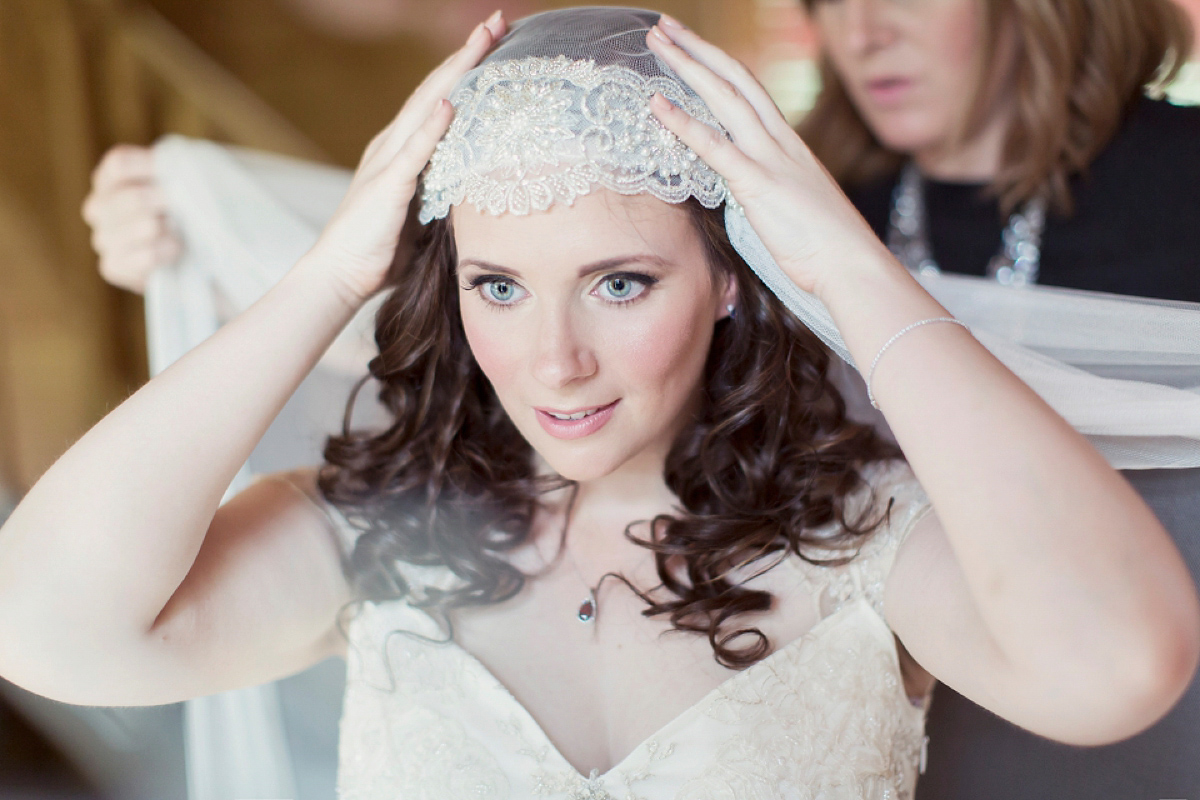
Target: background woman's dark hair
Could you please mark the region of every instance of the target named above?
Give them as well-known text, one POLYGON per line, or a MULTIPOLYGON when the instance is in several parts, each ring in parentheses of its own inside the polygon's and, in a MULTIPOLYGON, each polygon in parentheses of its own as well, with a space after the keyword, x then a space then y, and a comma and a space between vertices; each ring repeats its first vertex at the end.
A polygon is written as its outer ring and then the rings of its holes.
MULTIPOLYGON (((1005 214, 1039 194, 1046 196, 1057 211, 1067 214, 1072 208, 1068 179, 1085 170, 1110 141, 1124 117, 1146 87, 1159 91, 1173 79, 1188 57, 1192 45, 1191 26, 1184 11, 1169 0, 980 0, 982 6, 978 79, 980 87, 994 63, 999 35, 1006 24, 1014 27, 1018 52, 1012 87, 1015 114, 1004 145, 1001 167, 991 186, 1005 214)), ((849 189, 898 171, 905 157, 884 147, 867 126, 827 58, 820 65, 823 89, 798 129, 808 145, 840 184, 849 189)), ((978 106, 969 113, 963 130, 967 134, 986 111, 978 106)), ((824 0, 803 0, 810 12, 824 0)), ((977 101, 987 102, 986 93, 978 92, 977 101)))
MULTIPOLYGON (((844 400, 828 378, 832 354, 762 285, 728 243, 721 213, 690 201, 684 205, 704 243, 713 276, 732 275, 740 287, 736 321, 719 321, 704 372, 704 399, 696 419, 686 426, 667 457, 665 478, 687 515, 654 519, 650 541, 628 538, 653 550, 661 586, 637 592, 647 602, 646 615, 668 614, 674 629, 706 634, 720 663, 733 668, 746 667, 771 652, 771 644, 757 628, 728 629, 734 615, 771 608, 771 594, 731 583, 730 573, 762 556, 811 551, 812 545, 842 548, 859 544, 883 521, 870 502, 852 514, 846 496, 866 486, 859 470, 870 462, 899 456, 899 451, 870 427, 848 421, 844 400), (836 520, 833 537, 813 530, 836 520), (749 635, 749 644, 735 648, 733 640, 749 635), (669 599, 649 598, 663 588, 669 599)), ((534 476, 532 448, 512 424, 470 352, 459 316, 455 245, 448 220, 426 226, 377 315, 376 339, 380 353, 368 366, 395 421, 385 432, 351 430, 348 410, 342 434, 329 439, 317 484, 325 498, 362 531, 350 556, 349 572, 360 600, 404 599, 448 621, 445 612, 455 607, 500 602, 518 593, 527 577, 503 558, 526 539, 541 494, 570 482, 534 476), (420 565, 445 565, 463 581, 455 590, 409 585, 396 561, 420 565)))

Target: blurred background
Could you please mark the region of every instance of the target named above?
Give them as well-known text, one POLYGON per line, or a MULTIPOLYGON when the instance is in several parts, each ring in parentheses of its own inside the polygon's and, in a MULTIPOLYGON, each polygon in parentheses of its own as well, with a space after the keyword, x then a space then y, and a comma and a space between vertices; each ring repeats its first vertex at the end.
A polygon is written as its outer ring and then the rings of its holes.
MULTIPOLYGON (((149 143, 170 131, 351 167, 369 138, 388 121, 417 82, 496 6, 510 18, 571 4, 538 0, 0 0, 0 523, 22 493, 67 446, 147 378, 142 299, 103 283, 79 212, 97 158, 115 142, 149 143)), ((34 697, 0 680, 0 798, 186 797, 180 708, 172 707, 128 711, 71 708, 34 697)), ((657 0, 649 4, 675 15, 750 65, 793 121, 803 116, 819 87, 813 57, 816 46, 796 0, 657 0)), ((1200 64, 1193 61, 1170 91, 1178 103, 1200 103, 1200 64)), ((334 730, 313 731, 317 749, 327 753, 334 730)), ((1200 0, 1180 1, 1200 28, 1200 0)))

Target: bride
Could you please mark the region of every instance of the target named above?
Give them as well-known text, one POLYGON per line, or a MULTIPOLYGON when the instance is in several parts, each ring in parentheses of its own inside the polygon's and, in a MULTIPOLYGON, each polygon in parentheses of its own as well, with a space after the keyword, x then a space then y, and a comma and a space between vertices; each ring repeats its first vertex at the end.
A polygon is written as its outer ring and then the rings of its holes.
POLYGON ((576 9, 528 17, 508 31, 496 15, 426 80, 366 151, 343 202, 316 244, 267 295, 133 395, 78 441, 32 488, 0 532, 0 676, 71 704, 152 705, 269 681, 340 653, 349 660, 338 787, 343 798, 426 797, 910 797, 917 776, 926 697, 933 677, 1031 732, 1078 745, 1115 741, 1153 724, 1184 691, 1200 657, 1200 608, 1185 565, 1155 517, 1087 441, 982 346, 892 258, 742 67, 667 17, 626 9, 576 9), (224 490, 281 407, 355 313, 381 290, 372 373, 391 418, 383 428, 347 429, 327 442, 323 468, 270 475, 221 505, 224 490), (752 272, 729 233, 741 213, 791 283, 822 301, 904 453, 850 418, 830 378, 831 353, 752 272), (423 228, 412 252, 391 266, 412 198, 418 193, 423 228))

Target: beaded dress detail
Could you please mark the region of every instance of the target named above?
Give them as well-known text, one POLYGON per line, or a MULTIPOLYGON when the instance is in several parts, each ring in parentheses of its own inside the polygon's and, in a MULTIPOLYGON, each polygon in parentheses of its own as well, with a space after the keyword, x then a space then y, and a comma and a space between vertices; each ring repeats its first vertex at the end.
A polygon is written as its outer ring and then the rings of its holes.
MULTIPOLYGON (((550 798, 568 800, 911 800, 922 750, 925 708, 906 697, 893 635, 883 618, 883 587, 898 546, 931 506, 906 464, 891 461, 864 470, 880 509, 893 500, 889 516, 848 564, 836 567, 815 566, 793 555, 773 568, 786 570, 818 600, 822 617, 812 628, 762 660, 730 677, 643 742, 607 772, 584 776, 562 756, 532 716, 482 663, 455 643, 438 643, 397 632, 410 631, 437 640, 445 633, 431 617, 403 601, 364 604, 349 625, 348 675, 340 738, 339 800, 444 800, 448 798, 550 798)), ((439 568, 412 567, 410 576, 418 584, 448 586, 455 578, 439 568)), ((353 533, 340 521, 348 546, 353 533)))

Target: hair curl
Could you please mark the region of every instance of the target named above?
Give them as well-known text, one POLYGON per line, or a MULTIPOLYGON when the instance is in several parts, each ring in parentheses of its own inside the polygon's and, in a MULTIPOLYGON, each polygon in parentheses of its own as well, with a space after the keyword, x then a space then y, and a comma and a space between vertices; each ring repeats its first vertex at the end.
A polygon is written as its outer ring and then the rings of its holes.
MULTIPOLYGON (((1187 60, 1192 42, 1191 26, 1185 12, 1172 0, 977 0, 983 8, 977 76, 980 85, 995 67, 999 37, 1006 24, 1015 28, 1017 45, 1016 68, 1009 88, 1016 102, 1003 149, 1000 168, 990 187, 1006 214, 1035 196, 1045 196, 1060 214, 1072 211, 1069 178, 1084 171, 1111 140, 1131 106, 1146 88, 1160 94, 1187 60)), ((868 127, 827 56, 819 62, 823 88, 798 130, 819 159, 844 188, 858 186, 897 172, 907 155, 888 150, 868 127)), ((987 93, 979 92, 960 133, 968 134, 985 117, 987 93)), ((823 0, 802 0, 811 13, 823 0)))
MULTIPOLYGON (((674 629, 706 634, 719 664, 740 670, 768 655, 772 645, 758 628, 725 629, 732 616, 771 608, 771 594, 730 582, 731 572, 769 554, 801 553, 801 548, 859 546, 884 519, 871 513, 874 502, 851 516, 845 499, 866 484, 859 471, 873 461, 900 457, 899 450, 869 427, 848 420, 845 402, 830 380, 831 352, 760 283, 729 243, 719 210, 707 210, 693 200, 684 205, 703 242, 713 276, 733 276, 739 287, 737 318, 718 322, 704 371, 704 398, 696 417, 680 434, 666 459, 665 480, 687 514, 655 518, 648 541, 624 531, 628 539, 654 551, 657 573, 671 599, 656 601, 625 581, 646 603, 645 616, 668 614, 674 629), (836 520, 834 535, 815 535, 811 531, 836 520), (753 642, 735 649, 734 639, 749 635, 753 642)), ((350 401, 341 435, 328 439, 317 483, 324 497, 362 531, 348 561, 358 600, 401 599, 438 615, 450 630, 448 609, 500 602, 518 594, 528 577, 503 557, 526 540, 541 495, 571 481, 534 475, 532 448, 511 422, 472 355, 461 324, 455 273, 457 259, 450 222, 440 219, 422 230, 407 264, 396 271, 376 319, 377 356, 368 365, 394 421, 383 431, 350 430, 350 401), (410 586, 397 563, 446 566, 462 581, 456 589, 410 586)), ((845 563, 845 558, 812 563, 845 563)))

